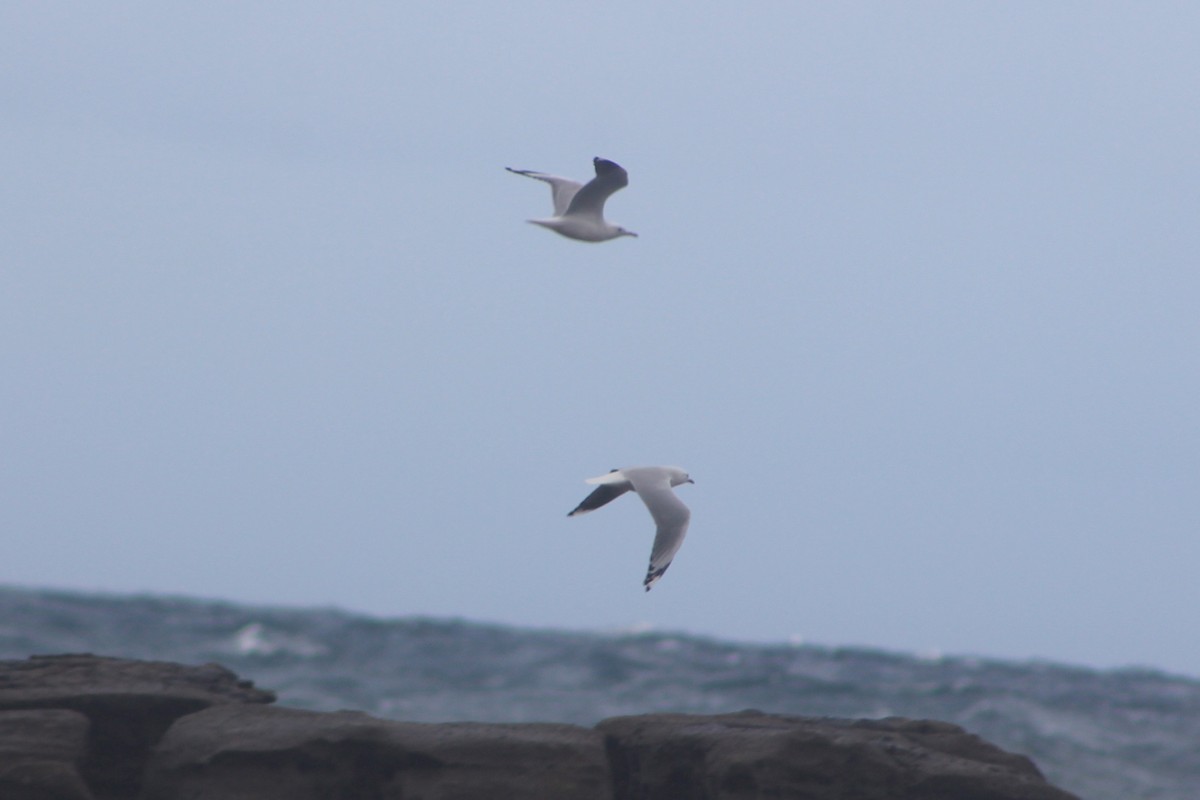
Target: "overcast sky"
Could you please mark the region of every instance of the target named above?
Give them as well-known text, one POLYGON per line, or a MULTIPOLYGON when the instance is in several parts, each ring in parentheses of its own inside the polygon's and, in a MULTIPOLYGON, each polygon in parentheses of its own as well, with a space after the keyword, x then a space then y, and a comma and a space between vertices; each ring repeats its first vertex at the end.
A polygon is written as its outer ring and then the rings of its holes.
POLYGON ((387 616, 422 614, 576 629, 650 627, 758 641, 803 641, 1114 666, 1138 663, 1200 676, 1200 146, 1200 8, 1191 3, 309 3, 12 2, 0 6, 0 582, 28 586, 170 593, 268 604, 330 605, 387 616), (579 519, 565 516, 588 491, 584 478, 637 464, 680 464, 697 482, 677 490, 694 513, 686 545, 652 593, 641 591, 654 525, 634 495, 579 519), (625 166, 631 183, 608 202, 607 217, 641 235, 600 244, 574 242, 523 222, 551 211, 548 189, 503 170, 506 165, 587 179, 597 154, 625 166))

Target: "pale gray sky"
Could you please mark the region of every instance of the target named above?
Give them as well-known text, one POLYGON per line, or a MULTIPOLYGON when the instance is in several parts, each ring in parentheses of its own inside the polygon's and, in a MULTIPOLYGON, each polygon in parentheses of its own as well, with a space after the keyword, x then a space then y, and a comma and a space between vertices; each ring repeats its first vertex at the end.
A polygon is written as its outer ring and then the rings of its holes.
POLYGON ((602 630, 642 624, 743 639, 808 641, 1200 672, 1194 616, 1200 605, 1200 189, 1200 9, 1189 3, 562 4, 92 3, 7 2, 0 7, 0 582, 68 588, 164 592, 274 604, 329 604, 383 615, 436 614, 529 625, 602 630), (653 525, 635 497, 569 521, 589 478, 616 466, 681 464, 698 482, 678 490, 694 513, 687 542, 654 592, 641 592, 653 525), (505 165, 587 178, 596 154, 625 166, 631 185, 610 200, 606 216, 642 236, 589 246, 523 223, 549 211, 549 191, 503 170, 505 165))

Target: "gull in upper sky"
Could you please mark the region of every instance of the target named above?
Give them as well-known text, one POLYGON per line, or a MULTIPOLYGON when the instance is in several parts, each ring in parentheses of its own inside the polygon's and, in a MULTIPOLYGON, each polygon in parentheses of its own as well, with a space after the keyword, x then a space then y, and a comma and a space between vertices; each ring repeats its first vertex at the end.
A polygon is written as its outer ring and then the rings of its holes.
POLYGON ((636 492, 648 509, 656 524, 657 529, 647 572, 643 583, 647 592, 666 571, 682 544, 690 521, 690 509, 674 494, 673 487, 694 482, 682 468, 666 466, 647 466, 611 470, 608 474, 586 480, 587 484, 599 484, 568 516, 574 516, 596 510, 631 490, 636 492))
POLYGON ((543 181, 550 185, 554 207, 554 217, 527 220, 528 222, 548 228, 566 237, 583 241, 600 242, 624 236, 638 237, 635 233, 608 222, 603 217, 604 205, 608 197, 628 184, 627 171, 614 162, 596 156, 593 160, 596 176, 585 185, 573 180, 535 171, 506 168, 510 172, 543 181))

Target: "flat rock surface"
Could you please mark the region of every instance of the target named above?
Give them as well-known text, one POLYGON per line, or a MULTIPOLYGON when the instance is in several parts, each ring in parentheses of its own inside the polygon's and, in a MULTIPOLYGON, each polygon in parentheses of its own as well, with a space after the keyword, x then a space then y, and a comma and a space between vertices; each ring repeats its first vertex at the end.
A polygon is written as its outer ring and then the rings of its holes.
POLYGON ((0 709, 77 707, 97 702, 121 702, 123 697, 145 704, 158 700, 201 708, 220 703, 267 703, 275 701, 274 693, 256 689, 250 682, 241 680, 232 672, 218 665, 189 666, 168 662, 142 661, 102 657, 89 654, 70 654, 49 656, 34 656, 28 659, 0 661, 0 709))
POLYGON ((380 720, 358 712, 321 713, 265 706, 219 706, 185 717, 173 726, 155 749, 142 800, 169 800, 180 797, 203 800, 335 800, 339 798, 420 798, 424 800, 453 800, 469 798, 554 798, 558 800, 610 800, 613 794, 602 736, 597 731, 561 724, 408 723, 380 720))
POLYGON ((644 800, 691 798, 697 800, 745 798, 805 798, 815 800, 1077 800, 1075 796, 1049 785, 1029 759, 1004 751, 949 723, 901 719, 847 720, 770 715, 751 711, 720 715, 660 714, 612 718, 596 726, 607 735, 617 797, 644 800))

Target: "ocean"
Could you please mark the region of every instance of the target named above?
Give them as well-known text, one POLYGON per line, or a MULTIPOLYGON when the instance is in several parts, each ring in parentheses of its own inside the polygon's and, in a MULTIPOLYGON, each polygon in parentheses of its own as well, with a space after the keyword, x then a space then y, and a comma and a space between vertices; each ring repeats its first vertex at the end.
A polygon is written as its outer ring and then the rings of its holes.
POLYGON ((259 607, 163 596, 124 596, 0 587, 0 659, 70 652, 199 664, 215 661, 277 694, 281 705, 317 710, 358 709, 381 717, 417 721, 554 721, 589 725, 610 716, 661 711, 719 713, 747 709, 812 716, 934 718, 953 722, 1007 749, 1030 756, 1052 782, 1089 800, 1195 800, 1200 797, 1200 680, 1143 669, 1097 670, 1043 662, 1020 662, 948 656, 932 658, 861 648, 736 643, 668 632, 605 633, 515 628, 454 619, 374 617, 329 609, 259 607))

